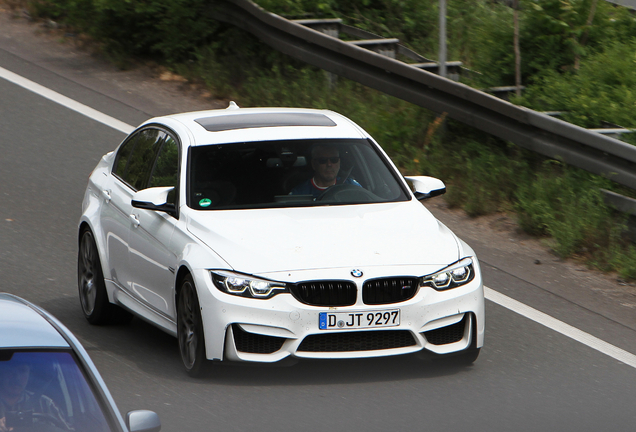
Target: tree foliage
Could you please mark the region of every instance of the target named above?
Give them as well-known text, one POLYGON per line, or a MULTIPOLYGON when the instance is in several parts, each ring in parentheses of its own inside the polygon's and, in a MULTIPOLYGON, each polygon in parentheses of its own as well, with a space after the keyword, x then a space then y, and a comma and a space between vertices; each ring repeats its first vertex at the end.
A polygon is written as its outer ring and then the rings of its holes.
POLYGON ((636 38, 627 43, 613 42, 602 51, 589 56, 578 71, 568 71, 562 74, 549 70, 537 77, 534 84, 519 102, 537 110, 563 111, 563 119, 587 128, 600 127, 603 122, 610 122, 628 128, 636 128, 636 38))
MULTIPOLYGON (((573 69, 576 54, 584 59, 603 51, 607 47, 617 43, 625 43, 636 36, 636 19, 624 8, 618 8, 609 3, 602 1, 598 3, 592 24, 587 27, 587 22, 592 4, 592 0, 521 0, 521 43, 522 73, 525 85, 532 85, 536 77, 543 76, 546 72, 565 73, 573 69)), ((476 59, 475 68, 481 72, 487 85, 512 85, 514 81, 514 61, 512 57, 512 23, 511 12, 503 5, 493 9, 495 21, 486 22, 476 29, 477 46, 480 54, 476 59)))
POLYGON ((60 20, 82 32, 87 33, 104 44, 105 50, 118 56, 138 56, 159 58, 169 62, 179 62, 191 58, 196 47, 209 43, 213 40, 213 36, 220 26, 219 22, 215 20, 209 2, 202 0, 147 0, 143 1, 121 0, 34 0, 29 3, 36 16, 45 16, 60 20))

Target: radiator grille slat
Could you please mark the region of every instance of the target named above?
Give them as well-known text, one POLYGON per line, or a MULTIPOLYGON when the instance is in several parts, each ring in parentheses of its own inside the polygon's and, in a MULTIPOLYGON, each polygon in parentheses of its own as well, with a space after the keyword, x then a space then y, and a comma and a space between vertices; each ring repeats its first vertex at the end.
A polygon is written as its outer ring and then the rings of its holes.
POLYGON ((419 279, 414 277, 395 277, 389 278, 372 279, 365 282, 363 286, 363 303, 371 305, 388 304, 400 302, 408 300, 414 296, 417 292, 419 279))
POLYGON ((291 291, 295 298, 301 302, 309 305, 318 306, 349 306, 355 304, 357 296, 357 289, 355 284, 350 281, 328 280, 322 281, 311 281, 298 283, 291 286, 291 291))

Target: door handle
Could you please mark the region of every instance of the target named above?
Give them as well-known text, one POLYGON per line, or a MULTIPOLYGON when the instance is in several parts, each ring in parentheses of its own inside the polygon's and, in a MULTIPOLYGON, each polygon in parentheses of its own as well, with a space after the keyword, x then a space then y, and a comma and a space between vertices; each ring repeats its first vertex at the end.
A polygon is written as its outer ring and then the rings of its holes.
POLYGON ((129 216, 131 223, 132 223, 134 228, 137 228, 140 224, 140 222, 137 216, 138 215, 132 214, 129 216))
POLYGON ((102 193, 102 195, 104 199, 107 203, 112 199, 111 196, 111 191, 109 190, 103 190, 102 193))

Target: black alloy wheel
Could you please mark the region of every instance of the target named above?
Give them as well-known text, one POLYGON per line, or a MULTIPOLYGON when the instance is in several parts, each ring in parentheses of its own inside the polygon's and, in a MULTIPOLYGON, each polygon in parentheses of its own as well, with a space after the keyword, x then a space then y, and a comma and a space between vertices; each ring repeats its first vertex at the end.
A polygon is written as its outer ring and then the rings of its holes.
POLYGON ((178 297, 177 322, 177 327, 178 339, 181 357, 187 373, 194 377, 200 375, 203 371, 207 362, 203 329, 200 306, 192 277, 188 274, 184 278, 181 285, 178 297))

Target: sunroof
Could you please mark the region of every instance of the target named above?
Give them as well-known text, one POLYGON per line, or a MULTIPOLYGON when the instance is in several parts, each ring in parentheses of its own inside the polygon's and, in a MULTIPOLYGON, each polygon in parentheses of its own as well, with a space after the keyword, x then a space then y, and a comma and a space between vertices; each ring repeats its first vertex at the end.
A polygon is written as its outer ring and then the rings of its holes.
POLYGON ((288 126, 316 126, 333 127, 337 124, 323 114, 311 113, 251 113, 249 114, 238 114, 218 116, 196 119, 195 121, 208 131, 214 132, 250 128, 281 127, 288 126))

